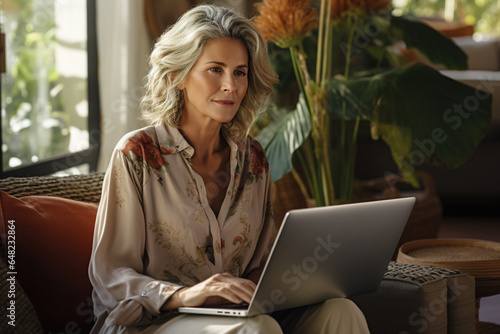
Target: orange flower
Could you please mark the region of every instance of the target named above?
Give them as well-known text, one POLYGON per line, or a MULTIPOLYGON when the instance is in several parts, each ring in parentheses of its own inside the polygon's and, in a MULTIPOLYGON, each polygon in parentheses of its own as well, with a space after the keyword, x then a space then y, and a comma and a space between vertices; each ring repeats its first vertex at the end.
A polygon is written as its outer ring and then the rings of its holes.
POLYGON ((263 3, 254 4, 260 14, 255 19, 255 23, 258 28, 266 39, 283 48, 288 48, 298 45, 303 38, 317 23, 317 13, 316 9, 310 6, 311 0, 264 0, 263 3))
POLYGON ((269 166, 268 162, 266 159, 265 153, 261 145, 255 140, 253 140, 250 145, 251 146, 250 151, 250 172, 254 175, 258 175, 263 173, 268 170, 269 166))
POLYGON ((222 238, 221 242, 217 242, 216 245, 216 251, 219 255, 220 254, 222 249, 225 248, 225 240, 223 239, 222 238))
POLYGON ((352 10, 359 10, 368 13, 377 12, 389 9, 390 4, 390 0, 332 0, 332 6, 331 15, 332 19, 336 19, 344 17, 347 11, 352 10))
POLYGON ((173 153, 173 150, 162 147, 158 147, 148 135, 144 131, 140 131, 139 136, 130 137, 124 148, 122 152, 126 155, 128 155, 130 151, 136 158, 145 162, 154 169, 158 169, 166 163, 161 155, 168 155, 173 153))
POLYGON ((242 244, 243 240, 241 236, 236 236, 233 240, 233 245, 236 245, 237 243, 242 244))

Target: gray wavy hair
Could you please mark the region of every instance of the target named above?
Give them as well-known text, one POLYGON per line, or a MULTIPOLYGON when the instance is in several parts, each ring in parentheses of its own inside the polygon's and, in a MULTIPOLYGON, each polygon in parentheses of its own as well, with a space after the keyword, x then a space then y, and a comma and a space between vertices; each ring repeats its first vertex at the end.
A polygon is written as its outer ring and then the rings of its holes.
POLYGON ((184 96, 179 86, 184 80, 200 56, 205 45, 212 40, 223 39, 234 39, 241 40, 246 47, 249 57, 248 88, 237 113, 231 122, 223 124, 222 128, 229 137, 237 142, 245 139, 254 120, 264 103, 266 98, 272 91, 272 85, 278 81, 277 76, 270 67, 267 50, 267 43, 258 30, 249 19, 229 9, 212 5, 200 5, 190 10, 181 16, 178 21, 164 32, 156 42, 150 57, 150 64, 151 68, 147 77, 146 92, 141 102, 142 117, 151 124, 158 124, 164 122, 172 126, 178 127, 182 116, 184 105, 184 96))

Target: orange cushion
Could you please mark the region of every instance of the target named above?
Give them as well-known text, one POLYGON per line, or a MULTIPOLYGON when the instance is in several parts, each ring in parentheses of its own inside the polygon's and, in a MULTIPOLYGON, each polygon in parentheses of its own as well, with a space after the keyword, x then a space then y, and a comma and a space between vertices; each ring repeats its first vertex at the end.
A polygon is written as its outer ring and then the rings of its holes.
POLYGON ((15 268, 8 268, 16 273, 17 279, 33 304, 45 332, 59 333, 76 332, 88 332, 93 322, 93 314, 91 298, 92 287, 88 277, 88 266, 91 254, 93 231, 97 209, 97 204, 80 202, 62 198, 43 196, 30 196, 22 198, 16 198, 0 191, 0 211, 2 239, 5 254, 7 254, 6 234, 12 226, 8 221, 14 221, 15 229, 15 268))

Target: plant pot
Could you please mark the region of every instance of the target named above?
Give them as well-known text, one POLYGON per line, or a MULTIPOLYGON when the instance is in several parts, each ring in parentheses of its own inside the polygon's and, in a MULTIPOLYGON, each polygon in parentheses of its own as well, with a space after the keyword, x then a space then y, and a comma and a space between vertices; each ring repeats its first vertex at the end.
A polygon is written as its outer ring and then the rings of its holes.
MULTIPOLYGON (((420 239, 437 238, 439 227, 442 217, 442 211, 441 204, 436 189, 435 183, 431 175, 420 170, 417 175, 421 182, 421 189, 416 189, 405 188, 406 184, 402 182, 401 177, 395 174, 389 174, 381 178, 370 180, 356 181, 355 186, 356 202, 360 202, 413 196, 416 197, 416 202, 395 251, 393 259, 397 256, 397 250, 401 245, 409 241, 420 239)), ((291 174, 289 173, 274 184, 273 207, 274 205, 276 227, 279 227, 287 211, 294 209, 304 208, 313 206, 314 201, 304 197, 297 183, 291 174)))

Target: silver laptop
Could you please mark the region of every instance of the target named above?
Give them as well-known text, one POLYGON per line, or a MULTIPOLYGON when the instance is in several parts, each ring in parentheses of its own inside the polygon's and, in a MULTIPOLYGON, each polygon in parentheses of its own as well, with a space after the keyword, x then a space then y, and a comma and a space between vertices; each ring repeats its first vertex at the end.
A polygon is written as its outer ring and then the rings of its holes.
POLYGON ((212 307, 182 307, 177 310, 184 313, 246 317, 317 303, 333 298, 349 297, 375 291, 379 286, 405 226, 415 201, 414 197, 293 210, 286 214, 250 304, 212 307))

